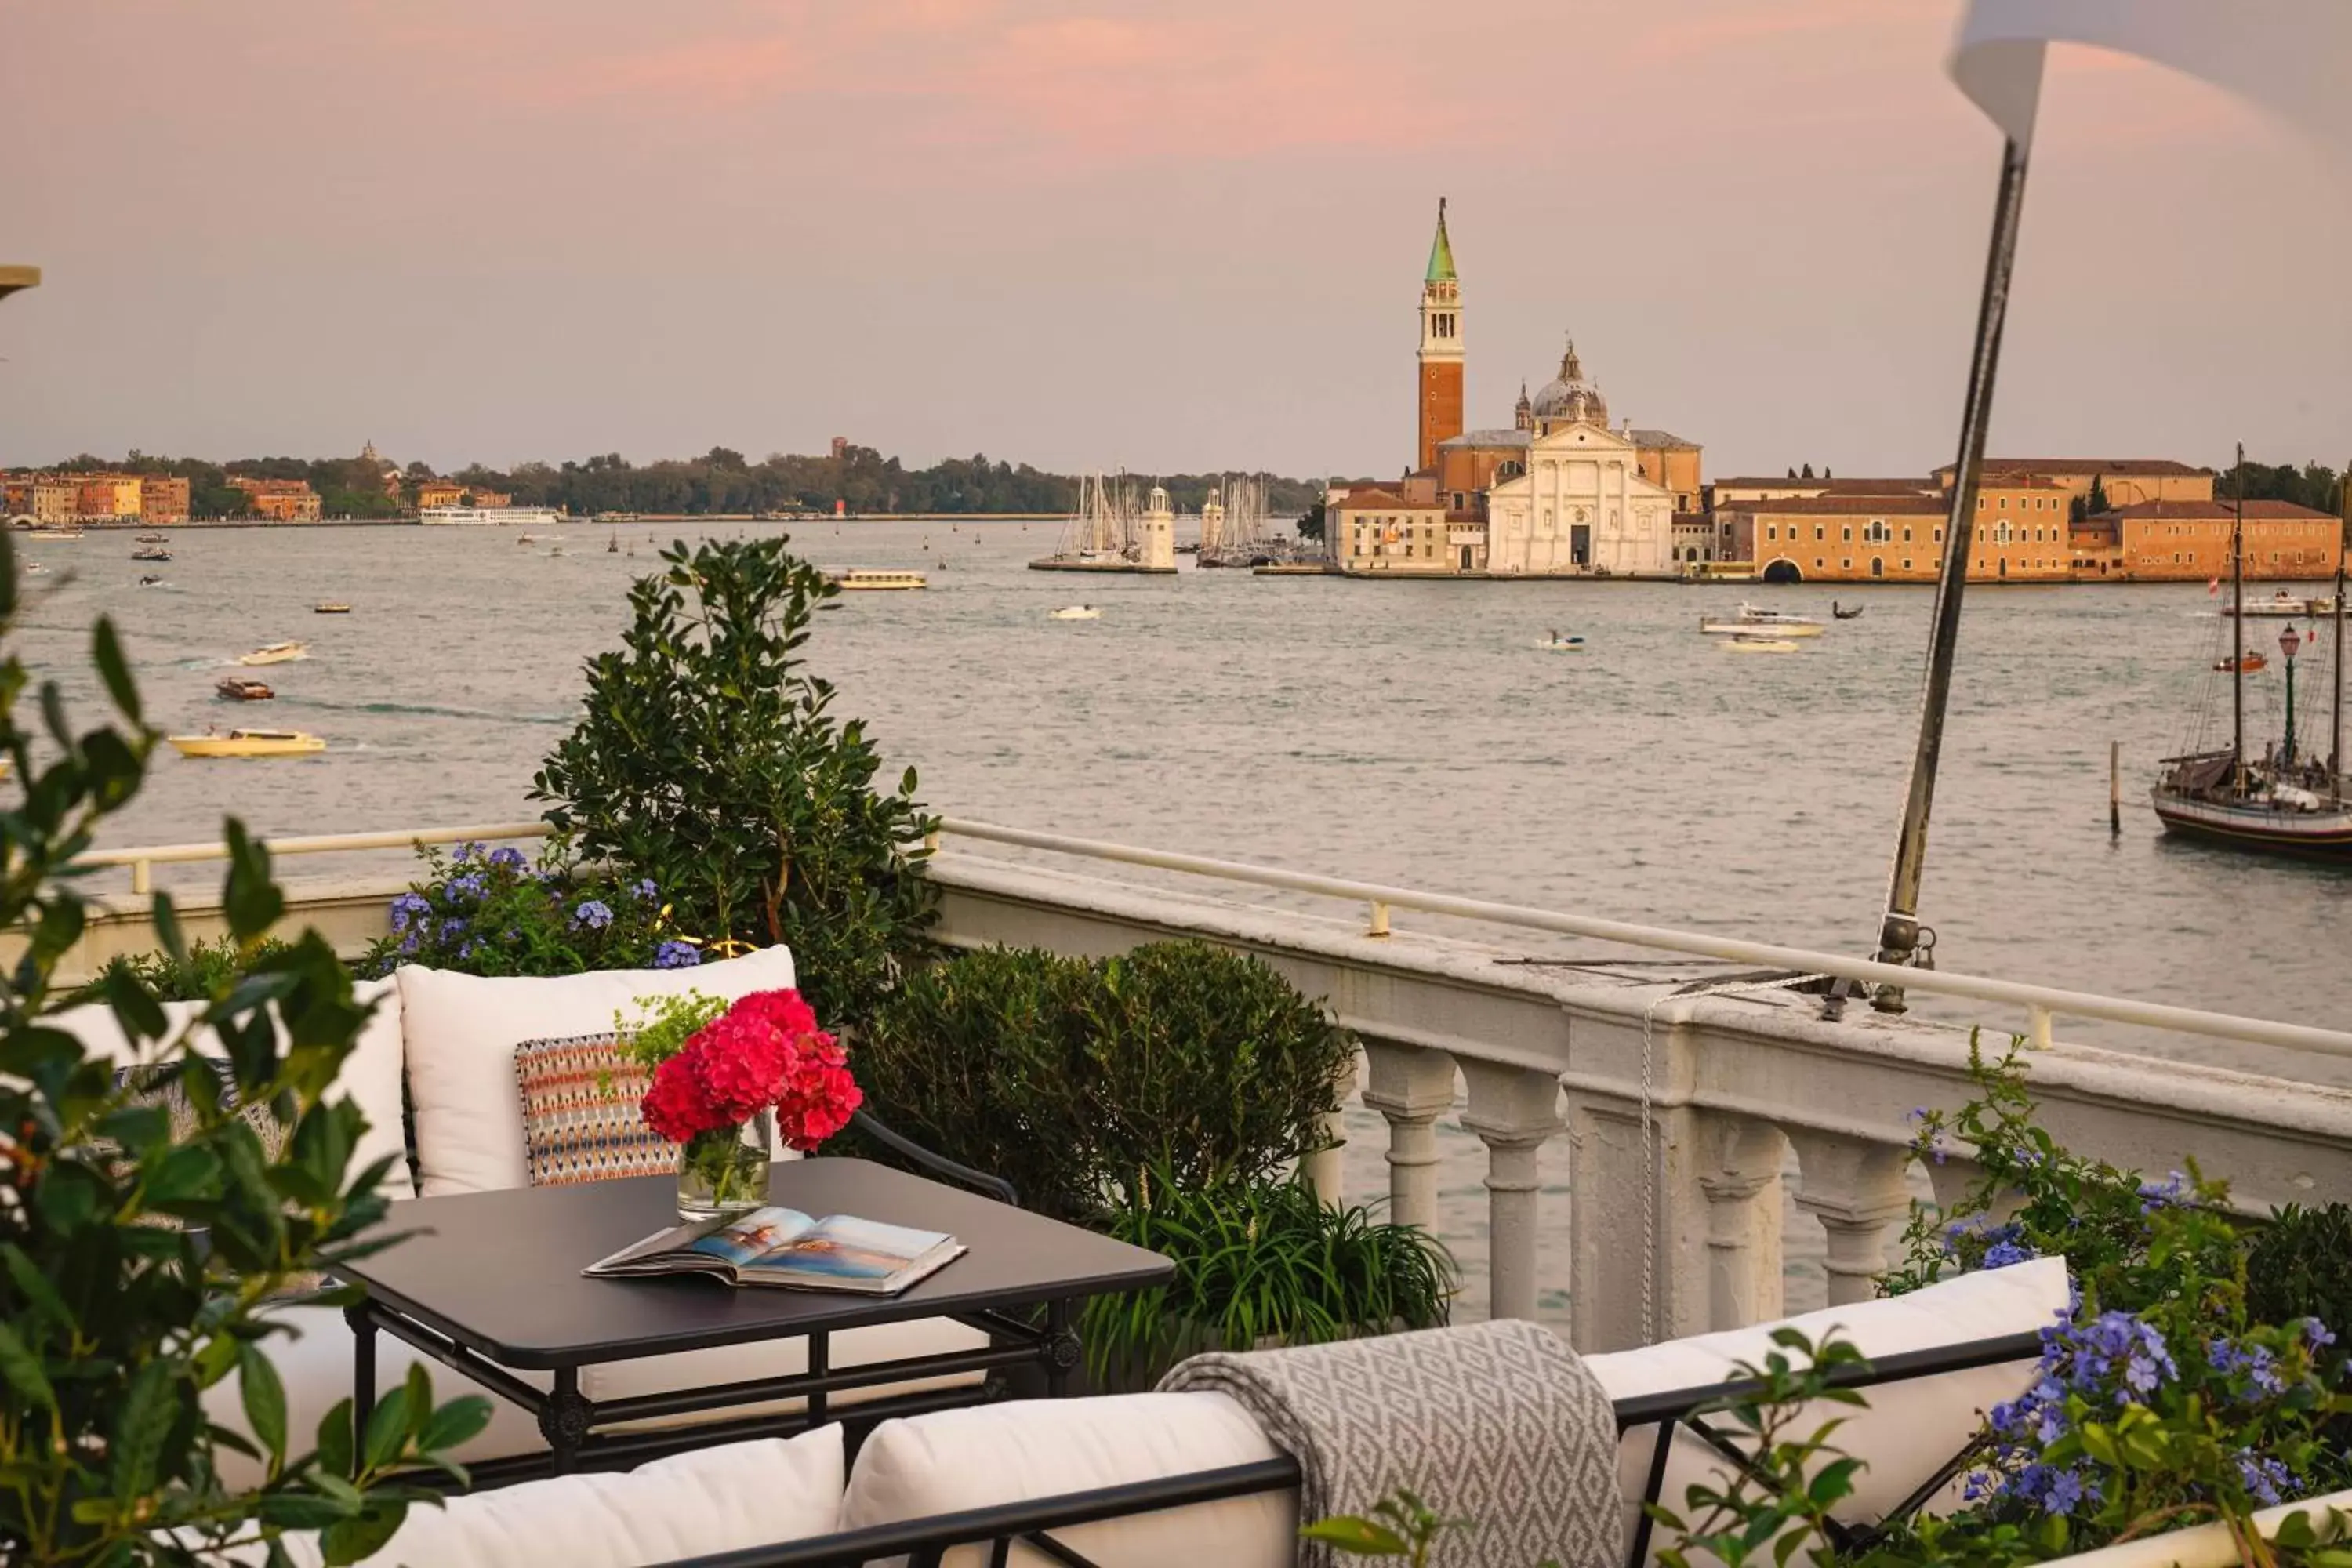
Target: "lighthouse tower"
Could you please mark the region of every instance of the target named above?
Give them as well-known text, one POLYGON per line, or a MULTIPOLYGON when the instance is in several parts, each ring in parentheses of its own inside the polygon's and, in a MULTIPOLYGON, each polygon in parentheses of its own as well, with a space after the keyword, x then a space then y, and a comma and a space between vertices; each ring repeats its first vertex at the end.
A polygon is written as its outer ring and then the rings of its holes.
POLYGON ((1155 485, 1150 491, 1147 507, 1139 521, 1139 565, 1148 571, 1171 572, 1175 570, 1173 549, 1173 512, 1169 495, 1163 487, 1155 485))
POLYGON ((1416 467, 1425 471, 1436 468, 1439 443, 1461 434, 1464 427, 1464 353, 1458 279, 1445 224, 1445 201, 1441 197, 1434 237, 1426 270, 1420 308, 1421 343, 1418 354, 1418 440, 1416 467))

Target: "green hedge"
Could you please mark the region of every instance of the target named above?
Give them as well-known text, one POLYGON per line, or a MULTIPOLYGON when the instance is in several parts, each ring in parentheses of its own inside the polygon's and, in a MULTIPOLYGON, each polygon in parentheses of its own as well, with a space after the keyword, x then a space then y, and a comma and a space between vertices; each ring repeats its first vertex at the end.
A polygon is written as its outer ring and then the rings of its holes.
POLYGON ((1321 1145, 1324 1117, 1339 1107, 1335 1078, 1354 1053, 1354 1040, 1264 962, 1196 942, 1157 943, 1096 963, 1031 949, 971 951, 908 976, 856 1043, 852 1063, 876 1112, 898 1131, 934 1150, 1014 1182, 1026 1206, 1069 1219, 1087 1219, 1119 1203, 1145 1169, 1162 1168, 1189 1188, 1264 1179, 1321 1145))

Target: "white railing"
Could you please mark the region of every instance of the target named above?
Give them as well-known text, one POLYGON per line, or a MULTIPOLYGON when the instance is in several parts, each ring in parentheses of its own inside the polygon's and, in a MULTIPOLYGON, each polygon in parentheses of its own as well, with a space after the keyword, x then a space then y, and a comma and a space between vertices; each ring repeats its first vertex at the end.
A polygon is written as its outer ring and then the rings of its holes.
POLYGON ((1619 943, 1633 947, 1897 987, 1914 992, 2017 1006, 2024 1012, 2024 1035, 2036 1046, 2048 1047, 2057 1016, 2092 1019, 2352 1058, 2352 1032, 2264 1020, 1938 970, 1925 970, 1714 934, 1696 933, 1045 833, 951 818, 940 822, 942 834, 1098 861, 1152 868, 1364 904, 1368 936, 1390 936, 1393 911, 1402 910, 1619 943))
MULTIPOLYGON (((492 842, 544 838, 551 831, 545 822, 537 822, 373 833, 306 836, 268 839, 266 846, 273 857, 394 850, 469 842, 492 842)), ((230 851, 226 843, 213 842, 96 851, 83 857, 78 864, 91 868, 129 868, 134 894, 152 892, 153 867, 165 864, 197 864, 227 859, 230 851)))

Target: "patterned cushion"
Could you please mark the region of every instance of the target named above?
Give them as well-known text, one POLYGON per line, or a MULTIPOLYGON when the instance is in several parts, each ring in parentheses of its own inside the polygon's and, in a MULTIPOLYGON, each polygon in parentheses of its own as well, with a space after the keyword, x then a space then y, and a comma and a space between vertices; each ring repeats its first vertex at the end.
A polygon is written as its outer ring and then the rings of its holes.
POLYGON ((623 1037, 609 1033, 564 1038, 525 1041, 516 1047, 514 1060, 522 1115, 528 1181, 531 1186, 575 1184, 625 1177, 674 1173, 677 1166, 677 1149, 644 1125, 639 1105, 651 1079, 649 1071, 623 1054, 623 1037))
POLYGON ((223 1109, 236 1111, 255 1131, 267 1159, 274 1163, 281 1159, 289 1133, 268 1104, 239 1107, 239 1092, 229 1063, 217 1058, 193 1055, 184 1058, 126 1066, 116 1069, 115 1080, 132 1106, 163 1109, 169 1120, 169 1140, 181 1142, 196 1130, 196 1112, 188 1097, 184 1076, 190 1070, 209 1069, 215 1078, 215 1097, 223 1109))

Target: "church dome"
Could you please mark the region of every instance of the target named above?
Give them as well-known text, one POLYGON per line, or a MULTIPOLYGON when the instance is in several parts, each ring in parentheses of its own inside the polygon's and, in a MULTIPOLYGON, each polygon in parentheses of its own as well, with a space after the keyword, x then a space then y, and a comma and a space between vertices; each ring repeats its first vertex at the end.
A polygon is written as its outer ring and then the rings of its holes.
POLYGON ((1559 376, 1534 395, 1531 408, 1534 418, 1555 423, 1580 421, 1605 427, 1609 422, 1607 405, 1597 386, 1586 381, 1571 339, 1565 353, 1559 376))

